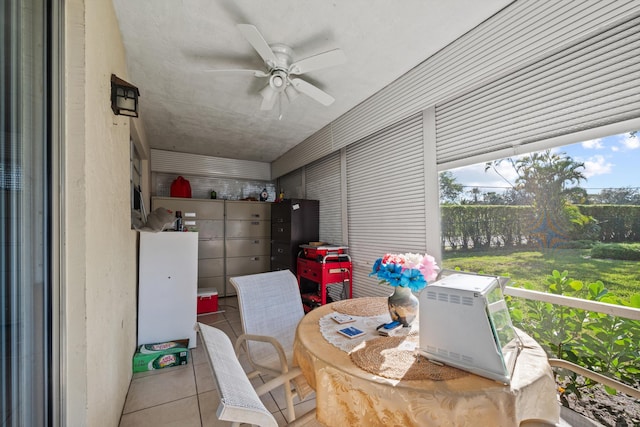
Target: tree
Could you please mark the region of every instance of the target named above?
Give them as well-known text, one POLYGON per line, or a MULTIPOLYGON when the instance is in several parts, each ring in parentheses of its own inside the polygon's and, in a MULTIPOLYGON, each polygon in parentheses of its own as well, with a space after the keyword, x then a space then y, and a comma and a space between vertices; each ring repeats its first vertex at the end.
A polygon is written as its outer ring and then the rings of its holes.
POLYGON ((594 198, 600 203, 605 204, 628 205, 640 205, 640 192, 636 189, 629 187, 625 187, 623 188, 612 188, 604 189, 594 198))
POLYGON ((472 203, 470 204, 479 204, 479 196, 481 193, 478 187, 474 187, 470 192, 472 196, 472 203))
POLYGON ((505 205, 509 204, 506 199, 504 195, 496 193, 497 192, 491 191, 485 193, 483 198, 486 205, 505 205))
POLYGON ((459 198, 463 191, 463 185, 456 182, 456 179, 452 172, 448 171, 444 171, 439 174, 439 178, 440 200, 444 203, 458 203, 459 198))
POLYGON ((570 194, 576 192, 572 184, 578 184, 587 178, 583 175, 584 163, 575 161, 565 153, 553 153, 549 150, 530 154, 515 161, 514 166, 517 173, 516 186, 522 189, 533 197, 533 204, 537 209, 559 208, 567 201, 570 194))
POLYGON ((589 195, 586 190, 580 187, 574 187, 567 190, 567 200, 572 203, 577 204, 590 204, 590 199, 589 195))
POLYGON ((586 179, 583 173, 584 163, 575 161, 565 153, 552 153, 549 149, 516 159, 509 158, 487 163, 484 170, 492 169, 498 172, 497 167, 502 161, 507 160, 518 174, 514 184, 509 183, 519 193, 524 193, 529 199, 533 209, 534 216, 532 220, 531 232, 539 236, 544 247, 554 246, 560 241, 578 235, 579 231, 589 223, 591 219, 576 213, 569 201, 581 198, 584 194, 578 185, 581 181, 586 179))

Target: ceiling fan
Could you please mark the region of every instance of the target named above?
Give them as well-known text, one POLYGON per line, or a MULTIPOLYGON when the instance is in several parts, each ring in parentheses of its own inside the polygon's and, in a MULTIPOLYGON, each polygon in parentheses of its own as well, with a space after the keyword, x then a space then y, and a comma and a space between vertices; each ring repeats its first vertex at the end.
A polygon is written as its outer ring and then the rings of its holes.
POLYGON ((238 24, 238 27, 244 36, 264 61, 266 70, 249 70, 245 69, 225 70, 204 70, 210 72, 226 72, 251 74, 259 78, 268 78, 268 84, 259 92, 262 97, 261 110, 272 110, 277 102, 280 110, 279 118, 282 118, 281 109, 282 96, 286 96, 291 103, 301 92, 323 105, 330 106, 335 100, 332 96, 306 81, 296 76, 309 72, 342 64, 346 61, 346 57, 342 50, 335 49, 295 61, 293 59, 293 51, 289 46, 282 44, 273 44, 269 45, 256 27, 249 24, 238 24))

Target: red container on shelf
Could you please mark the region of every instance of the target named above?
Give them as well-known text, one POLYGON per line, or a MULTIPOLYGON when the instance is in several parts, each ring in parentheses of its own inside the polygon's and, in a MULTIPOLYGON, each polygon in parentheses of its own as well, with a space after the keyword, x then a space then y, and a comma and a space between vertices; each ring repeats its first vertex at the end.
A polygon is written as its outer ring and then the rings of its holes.
POLYGON ((218 293, 216 288, 202 288, 198 289, 197 304, 197 314, 203 314, 217 312, 218 310, 218 293))

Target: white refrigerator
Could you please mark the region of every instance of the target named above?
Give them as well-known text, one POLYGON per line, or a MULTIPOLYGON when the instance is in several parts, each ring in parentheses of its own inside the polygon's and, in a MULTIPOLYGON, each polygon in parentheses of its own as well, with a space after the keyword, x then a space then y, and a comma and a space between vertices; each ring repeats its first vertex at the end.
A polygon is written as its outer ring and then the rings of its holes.
POLYGON ((198 241, 198 232, 140 232, 139 270, 138 317, 138 345, 163 342, 179 339, 189 338, 189 348, 196 347, 197 297, 198 241))

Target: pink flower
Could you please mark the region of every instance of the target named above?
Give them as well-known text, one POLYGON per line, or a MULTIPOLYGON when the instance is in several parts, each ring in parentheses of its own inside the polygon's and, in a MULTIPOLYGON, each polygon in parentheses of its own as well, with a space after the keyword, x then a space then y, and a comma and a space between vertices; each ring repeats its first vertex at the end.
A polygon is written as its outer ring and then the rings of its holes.
POLYGON ((430 255, 425 255, 423 259, 422 264, 419 269, 427 281, 430 282, 436 279, 440 269, 437 265, 436 261, 434 257, 430 255))

